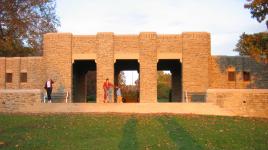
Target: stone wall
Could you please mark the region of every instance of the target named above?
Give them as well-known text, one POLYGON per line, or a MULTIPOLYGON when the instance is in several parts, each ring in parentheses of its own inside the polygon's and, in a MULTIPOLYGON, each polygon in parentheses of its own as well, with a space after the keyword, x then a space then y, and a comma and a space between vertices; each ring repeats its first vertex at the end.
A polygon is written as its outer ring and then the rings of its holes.
POLYGON ((44 77, 44 66, 42 57, 0 57, 0 89, 42 89, 44 85, 45 80, 44 77), (12 82, 8 84, 5 80, 6 73, 12 73, 12 82), (20 79, 20 74, 22 73, 27 73, 27 82, 21 82, 20 79))
POLYGON ((6 65, 6 58, 4 57, 0 57, 0 65, 1 63, 0 68, 0 89, 5 89, 6 85, 5 80, 6 67, 5 63, 6 65))
POLYGON ((96 53, 97 49, 97 40, 95 35, 74 35, 72 38, 72 54, 83 54, 92 53, 96 53))
POLYGON ((268 89, 208 89, 207 92, 207 102, 212 102, 216 104, 221 107, 231 111, 238 115, 250 116, 267 117, 268 117, 268 89))
POLYGON ((266 64, 261 63, 257 62, 253 59, 247 56, 213 56, 210 58, 209 73, 209 88, 213 88, 234 89, 253 89, 251 88, 258 89, 263 89, 268 88, 268 65, 266 64), (228 68, 233 68, 235 72, 236 77, 236 81, 228 81, 228 68), (250 73, 250 77, 251 77, 250 81, 244 81, 243 78, 243 71, 246 71, 250 73))
POLYGON ((72 84, 72 34, 70 33, 49 33, 44 35, 44 46, 43 59, 45 70, 44 75, 45 73, 45 78, 46 80, 50 78, 51 79, 55 81, 54 85, 53 86, 55 92, 57 93, 70 92, 71 94, 72 84))
POLYGON ((104 95, 103 83, 104 83, 107 77, 109 80, 109 82, 114 83, 114 57, 113 40, 114 36, 113 33, 106 32, 104 33, 98 33, 97 36, 98 43, 97 46, 97 60, 96 58, 97 66, 97 102, 101 103, 104 99, 103 95, 104 95))
POLYGON ((33 90, 25 89, 0 89, 0 112, 11 112, 18 111, 22 108, 33 105, 39 103, 41 103, 41 99, 40 94, 41 96, 41 91, 38 89, 31 89, 33 90))
POLYGON ((159 53, 163 52, 161 53, 182 53, 182 35, 180 34, 174 35, 176 34, 169 35, 165 35, 165 34, 163 35, 157 35, 157 52, 159 53))
POLYGON ((174 90, 180 90, 180 93, 186 91, 191 95, 196 93, 205 95, 207 89, 212 88, 226 88, 230 89, 253 88, 268 88, 268 65, 258 63, 248 57, 218 56, 211 56, 210 51, 210 34, 205 32, 186 32, 181 34, 163 35, 159 35, 154 32, 143 32, 138 35, 115 35, 111 32, 103 32, 96 35, 73 35, 70 33, 49 33, 44 35, 44 52, 42 57, 26 57, 0 58, 0 89, 43 89, 44 81, 51 77, 55 82, 53 92, 58 93, 67 92, 72 92, 73 68, 73 62, 76 60, 93 60, 96 62, 97 80, 97 102, 102 102, 103 98, 103 90, 102 85, 106 78, 109 78, 112 83, 114 82, 114 64, 117 59, 133 59, 138 60, 139 64, 140 82, 140 102, 157 102, 157 64, 158 60, 167 59, 180 59, 182 66, 182 72, 173 77, 177 81, 182 80, 182 88, 177 83, 174 90), (229 82, 227 71, 228 67, 235 67, 236 75, 236 81, 229 82), (251 75, 251 80, 245 82, 242 75, 243 71, 248 71, 251 75), (27 72, 27 83, 20 82, 20 73, 27 72), (13 73, 12 83, 6 83, 5 79, 6 73, 13 73))
POLYGON ((157 48, 156 43, 157 37, 156 33, 152 32, 144 32, 139 34, 141 35, 139 36, 140 40, 140 67, 140 101, 141 103, 146 102, 157 102, 157 48))
POLYGON ((72 63, 76 60, 90 60, 94 59, 97 65, 97 102, 102 102, 103 98, 103 90, 102 85, 106 78, 109 78, 112 83, 114 82, 114 67, 115 59, 138 59, 140 66, 141 83, 140 88, 141 91, 140 96, 141 102, 156 102, 157 92, 157 73, 156 69, 158 52, 166 54, 170 53, 169 57, 175 54, 179 56, 172 56, 172 58, 181 58, 182 46, 182 35, 177 34, 171 35, 157 35, 156 33, 148 32, 140 33, 140 35, 115 35, 111 32, 102 32, 95 35, 73 35, 69 33, 49 33, 44 35, 44 54, 43 58, 44 66, 44 79, 51 78, 56 81, 54 86, 56 90, 55 92, 65 91, 71 91, 72 87, 72 63))
POLYGON ((127 53, 131 55, 131 53, 138 53, 139 51, 139 36, 137 35, 117 35, 115 36, 114 37, 114 52, 117 53, 125 53, 123 54, 127 53))
POLYGON ((200 33, 196 32, 187 32, 182 34, 183 41, 182 58, 182 67, 183 67, 182 71, 183 87, 183 91, 192 92, 205 92, 208 88, 208 74, 210 51, 210 35, 209 33, 201 32, 200 33))

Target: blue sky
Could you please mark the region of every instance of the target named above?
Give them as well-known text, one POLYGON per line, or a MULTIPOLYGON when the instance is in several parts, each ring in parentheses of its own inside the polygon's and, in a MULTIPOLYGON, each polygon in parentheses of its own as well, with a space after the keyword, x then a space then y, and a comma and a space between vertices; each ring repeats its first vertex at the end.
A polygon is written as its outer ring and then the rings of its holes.
POLYGON ((211 51, 212 55, 237 55, 233 50, 240 36, 243 32, 248 33, 267 31, 266 27, 264 23, 259 23, 254 19, 252 19, 248 10, 243 7, 246 0, 57 0, 57 13, 60 18, 61 23, 61 27, 58 28, 59 32, 70 32, 74 34, 95 34, 98 32, 113 32, 116 34, 138 34, 143 31, 153 31, 162 34, 180 34, 181 32, 194 31, 205 31, 211 33, 211 51))

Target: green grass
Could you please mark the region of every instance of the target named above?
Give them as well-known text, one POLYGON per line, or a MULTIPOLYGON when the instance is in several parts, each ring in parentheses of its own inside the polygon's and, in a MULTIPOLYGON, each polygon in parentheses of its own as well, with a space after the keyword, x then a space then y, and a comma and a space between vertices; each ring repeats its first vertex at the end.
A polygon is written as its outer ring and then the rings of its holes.
POLYGON ((4 142, 5 144, 0 145, 0 149, 23 149, 27 150, 34 149, 40 150, 51 149, 63 150, 74 149, 129 149, 169 149, 198 150, 206 149, 211 150, 215 149, 238 150, 268 150, 268 119, 232 117, 203 116, 191 115, 172 115, 168 114, 148 115, 134 115, 112 114, 70 114, 30 115, 0 114, 0 143, 4 142))

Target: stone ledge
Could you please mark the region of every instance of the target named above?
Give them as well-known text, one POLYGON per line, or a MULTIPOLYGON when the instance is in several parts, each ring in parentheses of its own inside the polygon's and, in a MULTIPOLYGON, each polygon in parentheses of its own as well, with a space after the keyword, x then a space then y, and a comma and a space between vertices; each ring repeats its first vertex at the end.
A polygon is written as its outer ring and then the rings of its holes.
POLYGON ((238 93, 267 93, 268 95, 268 89, 207 89, 207 93, 212 93, 216 92, 223 93, 235 93, 233 92, 238 93))
POLYGON ((41 90, 39 89, 0 89, 0 94, 3 93, 41 93, 41 90))

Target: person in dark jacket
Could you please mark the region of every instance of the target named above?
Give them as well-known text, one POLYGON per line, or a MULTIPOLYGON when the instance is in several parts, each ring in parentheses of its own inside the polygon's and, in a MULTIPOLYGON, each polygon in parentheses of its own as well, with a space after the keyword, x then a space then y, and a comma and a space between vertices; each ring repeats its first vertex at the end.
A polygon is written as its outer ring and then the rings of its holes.
POLYGON ((52 84, 55 82, 51 79, 48 79, 46 82, 44 87, 47 92, 47 94, 48 102, 51 103, 52 101, 51 100, 52 86, 52 84))

